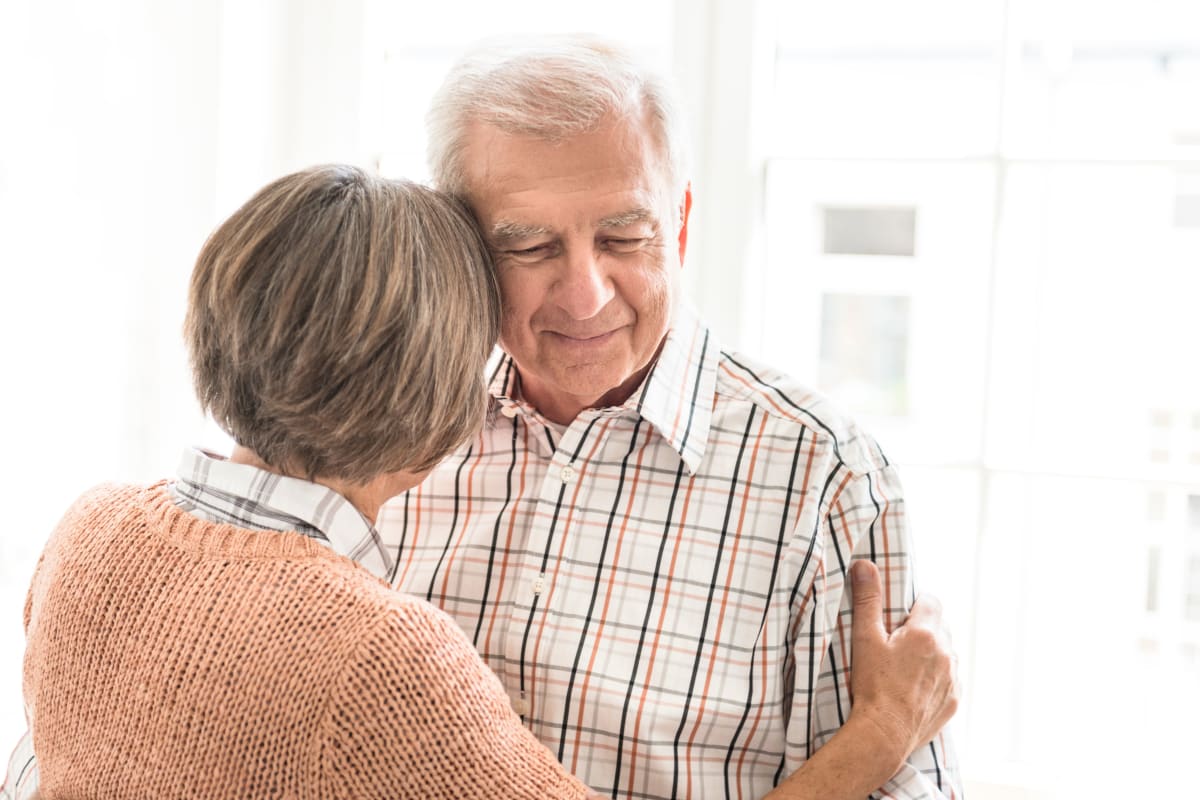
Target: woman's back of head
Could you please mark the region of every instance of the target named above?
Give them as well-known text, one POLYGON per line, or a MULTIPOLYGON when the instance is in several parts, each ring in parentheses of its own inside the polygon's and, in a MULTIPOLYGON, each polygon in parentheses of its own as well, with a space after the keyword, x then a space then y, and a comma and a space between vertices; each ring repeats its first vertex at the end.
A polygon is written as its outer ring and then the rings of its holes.
POLYGON ((210 236, 199 255, 192 277, 185 330, 197 394, 203 408, 239 443, 273 466, 298 475, 364 483, 384 472, 427 469, 475 432, 486 404, 483 368, 498 335, 499 302, 487 252, 469 212, 457 200, 415 183, 381 178, 354 167, 333 165, 310 168, 278 179, 257 193, 210 236))

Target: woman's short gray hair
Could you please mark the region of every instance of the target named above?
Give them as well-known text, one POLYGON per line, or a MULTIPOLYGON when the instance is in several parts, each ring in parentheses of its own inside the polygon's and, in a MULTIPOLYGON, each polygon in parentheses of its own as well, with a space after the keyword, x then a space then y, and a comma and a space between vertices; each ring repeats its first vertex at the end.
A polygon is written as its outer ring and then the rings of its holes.
POLYGON ((428 140, 427 158, 437 188, 461 197, 466 195, 466 172, 462 159, 468 126, 478 121, 507 133, 556 141, 596 130, 608 116, 642 117, 656 141, 673 198, 682 197, 687 178, 686 132, 673 91, 668 82, 641 64, 624 48, 594 36, 578 34, 530 38, 485 40, 463 56, 450 70, 432 102, 427 118, 428 140))
POLYGON ((352 166, 330 165, 307 169, 276 180, 256 194, 213 233, 202 248, 191 278, 185 333, 199 403, 226 432, 273 467, 300 476, 366 483, 385 472, 427 470, 478 431, 488 402, 483 369, 499 333, 499 296, 488 253, 468 209, 457 199, 411 182, 384 179, 352 166))

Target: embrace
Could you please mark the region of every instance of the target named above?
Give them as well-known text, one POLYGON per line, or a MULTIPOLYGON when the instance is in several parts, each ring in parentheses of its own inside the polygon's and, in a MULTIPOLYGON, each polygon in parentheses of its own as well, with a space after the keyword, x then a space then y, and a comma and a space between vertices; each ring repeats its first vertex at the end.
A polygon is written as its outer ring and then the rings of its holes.
POLYGON ((428 114, 433 189, 331 164, 275 180, 224 222, 205 243, 192 274, 184 331, 199 402, 236 443, 229 457, 187 449, 175 477, 150 486, 104 485, 85 493, 66 514, 39 560, 25 608, 24 696, 30 731, 10 760, 6 798, 762 798, 963 797, 946 725, 958 703, 954 661, 935 600, 916 597, 901 485, 877 443, 825 399, 782 373, 722 346, 679 294, 692 201, 681 119, 669 87, 616 47, 584 36, 483 44, 451 69, 428 114))

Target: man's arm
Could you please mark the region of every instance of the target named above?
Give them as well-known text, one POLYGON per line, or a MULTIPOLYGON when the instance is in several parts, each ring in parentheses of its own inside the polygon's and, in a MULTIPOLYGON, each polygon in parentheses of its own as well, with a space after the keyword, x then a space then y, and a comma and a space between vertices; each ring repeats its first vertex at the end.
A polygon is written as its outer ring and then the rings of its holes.
POLYGON ((9 759, 5 781, 0 790, 0 800, 35 800, 38 786, 38 771, 34 753, 31 733, 27 731, 15 747, 9 759))
POLYGON ((858 800, 882 785, 901 768, 909 754, 933 740, 957 709, 958 693, 954 661, 936 603, 919 598, 908 621, 891 635, 883 624, 882 585, 873 562, 857 561, 853 568, 853 657, 855 668, 850 681, 855 701, 846 723, 814 755, 764 799, 769 800, 858 800))

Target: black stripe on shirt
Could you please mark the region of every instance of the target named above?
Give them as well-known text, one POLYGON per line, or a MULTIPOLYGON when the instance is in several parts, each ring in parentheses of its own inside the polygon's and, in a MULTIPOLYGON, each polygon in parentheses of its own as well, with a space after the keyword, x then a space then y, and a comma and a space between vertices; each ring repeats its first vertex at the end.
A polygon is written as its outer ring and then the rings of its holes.
MULTIPOLYGON (((783 512, 780 519, 780 527, 777 539, 774 562, 766 594, 767 600, 764 606, 759 628, 760 636, 766 627, 780 564, 783 546, 786 540, 790 520, 786 512, 791 509, 800 457, 804 442, 804 431, 802 428, 797 440, 790 472, 783 512)), ((749 675, 746 702, 741 718, 732 736, 724 764, 726 797, 732 796, 730 781, 731 763, 735 753, 745 753, 744 749, 736 746, 753 707, 754 679, 755 672, 751 668, 749 675)))
POLYGON ((491 543, 488 554, 484 584, 480 596, 479 615, 472 640, 477 650, 481 650, 479 638, 485 619, 494 567, 496 561, 500 532, 505 515, 513 497, 513 478, 518 458, 518 439, 519 427, 516 416, 511 421, 512 426, 511 449, 511 460, 506 475, 505 499, 496 517, 491 543))
POLYGON ((739 488, 739 479, 743 460, 757 410, 756 406, 749 412, 734 467, 722 528, 714 561, 713 573, 710 580, 709 591, 697 644, 696 655, 680 722, 675 734, 673 745, 674 766, 671 797, 679 797, 680 758, 679 748, 694 694, 706 641, 707 630, 714 596, 716 592, 726 541, 729 535, 729 525, 739 488))
POLYGON ((662 564, 666 546, 676 528, 674 521, 675 505, 680 493, 686 465, 681 459, 677 469, 674 485, 665 517, 644 617, 625 698, 619 727, 613 781, 614 788, 619 786, 625 743, 626 730, 633 692, 637 681, 641 659, 647 636, 651 632, 650 624, 659 582, 662 572, 662 564))
POLYGON ((571 708, 571 701, 588 633, 592 623, 604 571, 607 567, 607 556, 613 529, 624 494, 624 488, 630 460, 637 451, 643 419, 639 416, 634 426, 630 440, 629 448, 622 459, 618 481, 606 526, 600 554, 596 562, 596 569, 592 593, 579 635, 579 643, 571 669, 564 697, 563 719, 558 752, 558 760, 562 761, 564 752, 571 708))
POLYGON ((426 595, 426 600, 432 603, 436 583, 450 548, 456 536, 460 504, 460 500, 463 496, 461 485, 462 471, 471 460, 474 448, 472 447, 465 452, 455 473, 455 488, 453 502, 453 511, 448 533, 445 543, 436 565, 430 576, 430 583, 426 595))

